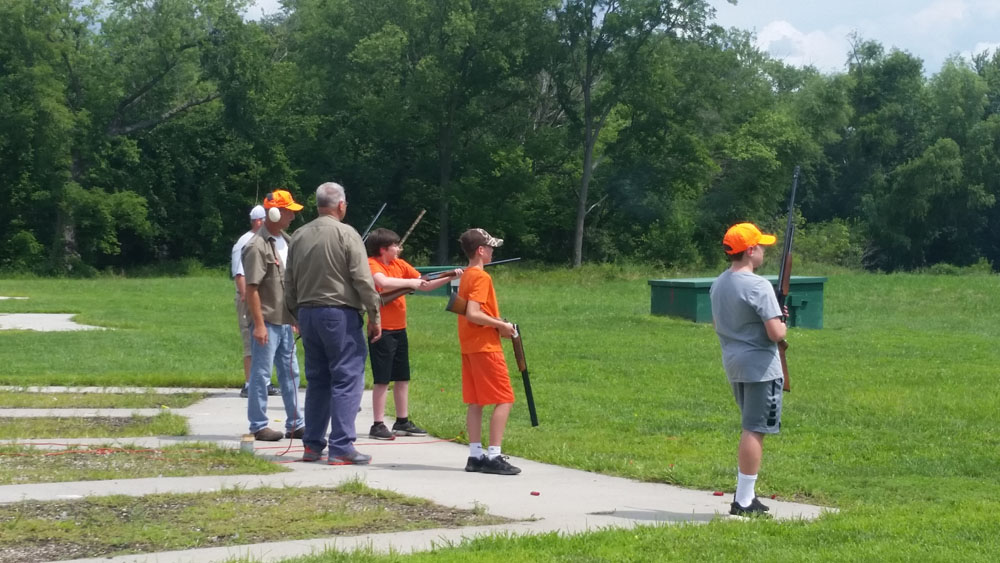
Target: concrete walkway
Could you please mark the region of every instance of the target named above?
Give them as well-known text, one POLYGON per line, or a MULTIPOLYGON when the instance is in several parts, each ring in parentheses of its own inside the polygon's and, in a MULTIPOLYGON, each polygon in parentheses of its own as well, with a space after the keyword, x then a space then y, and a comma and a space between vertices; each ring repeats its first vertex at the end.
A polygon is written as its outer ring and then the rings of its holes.
MULTIPOLYGON (((290 442, 256 443, 258 453, 285 462, 292 472, 275 475, 134 479, 27 485, 0 486, 0 503, 28 500, 50 500, 114 494, 141 495, 150 493, 216 491, 230 487, 293 486, 333 486, 350 479, 360 479, 368 485, 431 500, 439 504, 469 509, 479 506, 493 514, 523 521, 495 526, 434 530, 305 540, 80 560, 98 562, 166 562, 207 563, 242 557, 270 561, 332 549, 372 548, 379 552, 424 550, 473 536, 499 532, 519 534, 553 532, 574 533, 603 528, 679 522, 706 522, 718 517, 727 518, 732 495, 714 496, 711 491, 695 491, 667 485, 632 481, 512 457, 510 461, 524 471, 519 476, 499 476, 464 472, 467 446, 433 438, 399 438, 387 443, 366 438, 370 417, 370 394, 366 392, 357 421, 358 449, 373 456, 371 466, 329 466, 324 463, 291 462, 301 457, 301 441, 290 442)), ((182 438, 170 437, 120 440, 120 443, 154 446, 189 441, 214 442, 237 448, 240 435, 246 432, 246 403, 234 390, 210 390, 211 396, 189 408, 172 410, 188 418, 192 434, 182 438)), ((825 508, 768 499, 772 514, 779 519, 812 519, 820 515, 825 508)), ((271 397, 268 411, 273 421, 284 419, 280 397, 271 397)), ((102 416, 130 415, 133 410, 97 409, 102 416)), ((105 440, 56 440, 76 444, 114 442, 105 440)), ((2 409, 0 417, 10 416, 11 409, 2 409)), ((272 428, 283 429, 282 423, 272 422, 272 428)), ((49 414, 39 408, 36 415, 49 414)))

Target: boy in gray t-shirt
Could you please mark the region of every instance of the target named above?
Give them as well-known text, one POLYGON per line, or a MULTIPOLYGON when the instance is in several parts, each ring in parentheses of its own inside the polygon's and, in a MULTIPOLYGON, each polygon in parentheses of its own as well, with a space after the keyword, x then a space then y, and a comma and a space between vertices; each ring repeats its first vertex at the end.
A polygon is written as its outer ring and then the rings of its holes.
POLYGON ((742 416, 742 432, 739 446, 737 490, 729 513, 742 516, 764 513, 769 509, 757 499, 754 489, 762 457, 762 443, 765 434, 775 434, 779 432, 782 402, 782 372, 776 344, 785 338, 786 330, 781 309, 770 284, 754 272, 764 260, 764 247, 776 243, 776 236, 764 234, 752 223, 741 223, 729 228, 723 240, 723 246, 731 262, 731 267, 718 276, 710 290, 714 326, 722 349, 723 365, 742 416))

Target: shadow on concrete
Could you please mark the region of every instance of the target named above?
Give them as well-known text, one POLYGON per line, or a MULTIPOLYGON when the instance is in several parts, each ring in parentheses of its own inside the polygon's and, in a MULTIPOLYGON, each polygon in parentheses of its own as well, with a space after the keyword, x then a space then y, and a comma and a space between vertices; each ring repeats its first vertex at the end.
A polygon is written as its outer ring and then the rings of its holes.
POLYGON ((371 463, 372 467, 377 467, 387 469, 409 471, 440 471, 465 473, 464 466, 438 466, 418 464, 396 463, 371 463))
POLYGON ((689 522, 709 522, 721 516, 715 512, 707 513, 701 513, 693 512, 689 513, 673 512, 652 509, 634 508, 630 507, 622 510, 616 509, 606 511, 590 512, 589 515, 600 516, 609 516, 632 520, 636 520, 656 522, 676 522, 680 521, 689 522))

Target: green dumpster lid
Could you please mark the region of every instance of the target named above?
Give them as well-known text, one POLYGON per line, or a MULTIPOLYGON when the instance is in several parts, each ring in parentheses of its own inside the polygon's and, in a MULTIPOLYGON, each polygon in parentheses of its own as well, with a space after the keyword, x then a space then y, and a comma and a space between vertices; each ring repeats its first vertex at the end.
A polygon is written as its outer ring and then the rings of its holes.
MULTIPOLYGON (((716 278, 712 277, 704 277, 700 278, 650 279, 647 285, 661 287, 674 287, 693 288, 710 287, 716 278)), ((825 283, 828 278, 820 276, 796 276, 792 275, 790 279, 790 283, 825 283)), ((763 277, 772 283, 777 283, 777 275, 768 275, 763 277)))

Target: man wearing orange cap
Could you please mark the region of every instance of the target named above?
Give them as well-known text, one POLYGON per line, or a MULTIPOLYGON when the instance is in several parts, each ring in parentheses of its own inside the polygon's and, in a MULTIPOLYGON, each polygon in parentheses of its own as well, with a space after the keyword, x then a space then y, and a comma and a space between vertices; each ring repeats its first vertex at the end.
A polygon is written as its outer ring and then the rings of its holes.
POLYGON ((251 374, 248 387, 248 410, 249 430, 259 441, 276 441, 282 438, 302 438, 305 424, 302 410, 298 405, 299 369, 297 361, 292 324, 294 320, 284 304, 284 269, 287 262, 289 237, 283 232, 303 206, 295 202, 290 193, 284 190, 276 190, 265 197, 263 205, 267 212, 265 225, 249 241, 244 248, 242 256, 246 287, 246 300, 252 326, 251 360, 251 374), (266 382, 270 381, 272 364, 276 370, 286 416, 284 434, 268 427, 266 382))
POLYGON ((761 515, 770 509, 755 496, 755 484, 762 457, 764 435, 779 433, 782 407, 782 374, 777 345, 786 335, 786 327, 782 320, 782 312, 770 282, 753 272, 764 262, 764 247, 775 244, 776 236, 762 233, 753 223, 741 223, 731 227, 724 236, 723 248, 732 263, 712 284, 710 294, 714 326, 721 345, 724 368, 741 412, 742 431, 738 453, 738 473, 736 493, 729 514, 744 516, 761 515))

